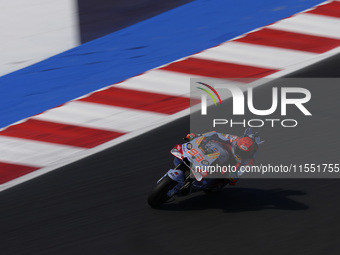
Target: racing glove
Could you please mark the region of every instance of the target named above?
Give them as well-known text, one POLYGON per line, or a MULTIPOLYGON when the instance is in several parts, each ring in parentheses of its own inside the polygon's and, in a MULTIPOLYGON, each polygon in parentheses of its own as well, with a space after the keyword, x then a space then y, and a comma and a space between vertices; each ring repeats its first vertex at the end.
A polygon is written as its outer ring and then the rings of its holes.
POLYGON ((195 138, 196 136, 196 134, 192 133, 188 134, 187 134, 186 138, 187 140, 191 140, 195 138))

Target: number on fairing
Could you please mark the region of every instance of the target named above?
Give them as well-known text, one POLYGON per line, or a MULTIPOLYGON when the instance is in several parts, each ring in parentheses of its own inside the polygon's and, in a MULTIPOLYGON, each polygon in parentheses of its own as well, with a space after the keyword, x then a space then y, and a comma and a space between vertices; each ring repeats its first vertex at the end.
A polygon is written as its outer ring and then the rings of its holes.
POLYGON ((205 158, 195 149, 191 149, 193 150, 188 151, 188 154, 192 156, 193 156, 197 163, 198 162, 199 162, 203 160, 205 158))

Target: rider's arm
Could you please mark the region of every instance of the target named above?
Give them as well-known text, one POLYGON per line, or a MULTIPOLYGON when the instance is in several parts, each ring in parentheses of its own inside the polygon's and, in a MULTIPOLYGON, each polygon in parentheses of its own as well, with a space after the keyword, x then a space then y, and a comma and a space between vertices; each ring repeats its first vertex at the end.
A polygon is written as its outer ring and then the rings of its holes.
POLYGON ((242 164, 238 163, 236 165, 236 171, 231 173, 230 178, 230 184, 233 185, 237 182, 240 177, 246 172, 246 167, 249 166, 253 166, 255 163, 255 154, 254 157, 251 158, 247 160, 242 164))
POLYGON ((210 131, 212 132, 204 133, 203 136, 209 140, 209 139, 217 137, 219 139, 225 142, 229 141, 231 136, 232 135, 227 134, 219 133, 215 131, 210 131))
POLYGON ((211 131, 203 134, 199 134, 191 133, 186 136, 186 139, 191 140, 197 137, 203 136, 209 140, 209 139, 214 138, 216 137, 225 142, 230 140, 230 138, 232 135, 227 134, 219 133, 215 131, 211 131))

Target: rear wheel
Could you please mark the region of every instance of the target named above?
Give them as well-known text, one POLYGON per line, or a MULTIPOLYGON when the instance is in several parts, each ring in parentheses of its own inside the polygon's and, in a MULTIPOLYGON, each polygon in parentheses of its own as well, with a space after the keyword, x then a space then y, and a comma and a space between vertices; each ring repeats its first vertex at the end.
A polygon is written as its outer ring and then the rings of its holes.
POLYGON ((157 207, 161 205, 162 203, 166 202, 170 198, 167 194, 171 189, 175 187, 178 183, 170 178, 167 174, 160 182, 159 181, 153 191, 149 194, 148 199, 148 204, 152 207, 157 207))

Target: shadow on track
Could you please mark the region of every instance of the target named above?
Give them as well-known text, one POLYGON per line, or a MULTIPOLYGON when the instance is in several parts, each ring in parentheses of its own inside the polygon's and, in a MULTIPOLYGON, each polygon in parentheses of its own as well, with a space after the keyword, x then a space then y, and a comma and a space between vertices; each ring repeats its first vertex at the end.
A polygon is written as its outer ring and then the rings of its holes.
POLYGON ((197 193, 197 195, 193 197, 186 197, 176 200, 172 203, 164 204, 161 208, 165 210, 174 211, 200 210, 213 209, 221 209, 227 213, 231 213, 247 211, 256 211, 269 209, 284 210, 307 210, 309 207, 288 197, 293 196, 298 196, 305 195, 305 192, 294 190, 287 190, 279 189, 265 190, 249 188, 230 188, 228 189, 224 189, 216 193, 209 195, 202 193, 197 193))

